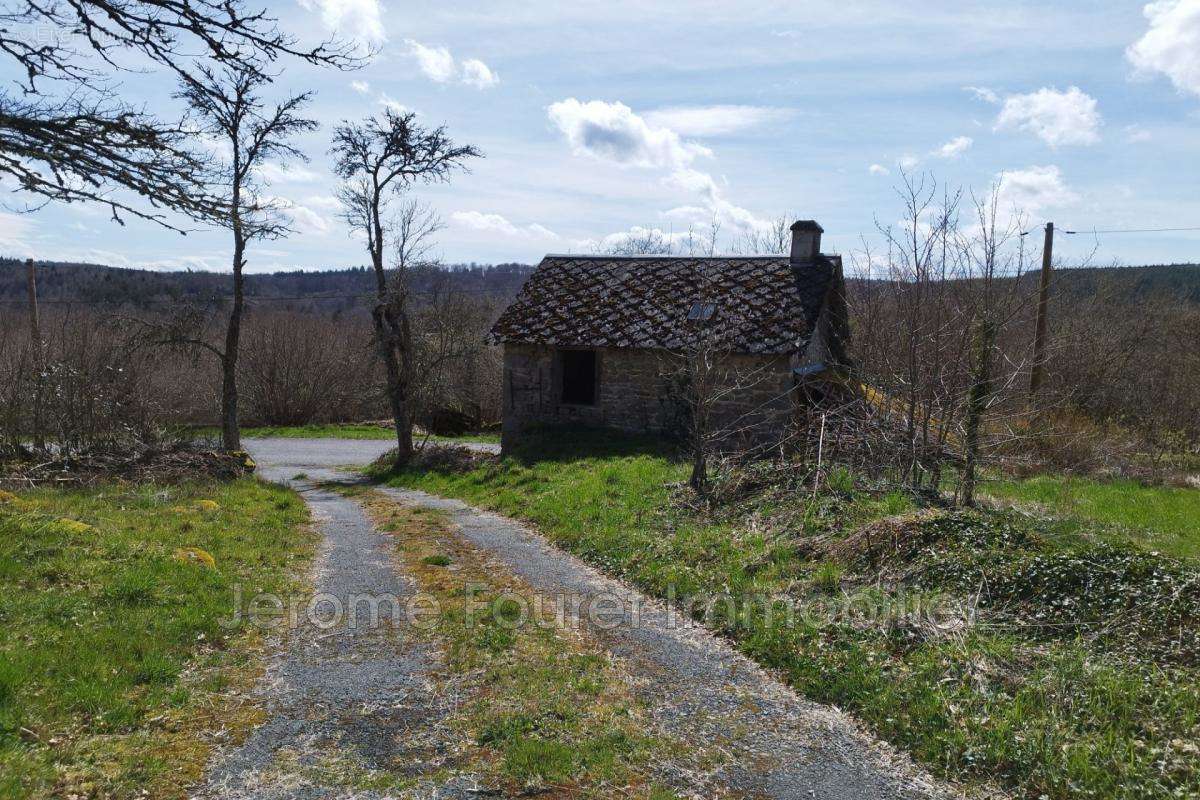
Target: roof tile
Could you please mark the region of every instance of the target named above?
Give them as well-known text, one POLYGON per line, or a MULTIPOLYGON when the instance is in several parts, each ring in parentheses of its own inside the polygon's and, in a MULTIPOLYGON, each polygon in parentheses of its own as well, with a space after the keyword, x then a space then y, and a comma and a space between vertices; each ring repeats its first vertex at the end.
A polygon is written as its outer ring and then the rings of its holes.
POLYGON ((686 318, 695 301, 713 302, 717 308, 708 323, 710 333, 732 351, 754 353, 786 353, 805 347, 829 286, 834 264, 829 256, 794 268, 787 257, 634 257, 554 255, 545 257, 491 330, 492 341, 591 347, 675 348, 690 337, 697 323, 686 318))

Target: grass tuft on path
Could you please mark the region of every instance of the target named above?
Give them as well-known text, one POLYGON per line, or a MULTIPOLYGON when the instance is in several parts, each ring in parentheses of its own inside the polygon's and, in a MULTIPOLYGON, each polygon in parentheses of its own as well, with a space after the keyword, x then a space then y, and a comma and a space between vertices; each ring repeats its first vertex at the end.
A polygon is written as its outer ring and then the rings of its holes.
POLYGON ((710 514, 677 502, 688 468, 649 442, 622 440, 611 433, 567 435, 557 431, 505 459, 462 471, 408 471, 378 476, 391 484, 451 496, 531 522, 555 543, 654 595, 734 600, 693 607, 698 617, 762 664, 780 671, 803 695, 853 711, 881 736, 905 749, 936 773, 956 780, 994 782, 1019 796, 1060 800, 1083 797, 1138 799, 1190 796, 1200 783, 1200 678, 1195 633, 1200 614, 1200 575, 1195 564, 1142 552, 1081 518, 1068 531, 1022 514, 987 512, 947 514, 887 488, 865 485, 848 472, 814 498, 809 487, 778 484, 710 514))
POLYGON ((398 555, 432 604, 434 616, 424 629, 444 646, 458 709, 446 727, 468 733, 461 750, 471 770, 504 797, 526 794, 588 798, 622 797, 667 800, 676 796, 656 782, 655 772, 667 762, 699 756, 653 732, 644 709, 634 696, 619 659, 610 658, 599 645, 577 631, 556 626, 550 608, 533 620, 535 593, 528 585, 484 556, 458 535, 441 512, 396 503, 378 493, 359 494, 375 523, 395 536, 398 555))
POLYGON ((257 721, 259 711, 236 695, 252 685, 258 671, 258 638, 238 625, 224 626, 234 607, 234 587, 242 583, 248 591, 283 592, 311 555, 316 538, 304 528, 305 507, 295 494, 248 478, 229 483, 174 486, 112 486, 66 491, 47 489, 23 492, 0 505, 0 738, 0 797, 130 796, 181 797, 204 768, 210 740, 201 737, 219 728, 234 736, 257 721))

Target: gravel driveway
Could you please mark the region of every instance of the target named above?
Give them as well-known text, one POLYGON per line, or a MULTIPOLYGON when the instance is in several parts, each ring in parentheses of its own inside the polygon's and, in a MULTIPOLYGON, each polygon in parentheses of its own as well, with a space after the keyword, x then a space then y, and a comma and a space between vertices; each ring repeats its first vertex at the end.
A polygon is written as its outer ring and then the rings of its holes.
POLYGON ((404 503, 445 511, 467 540, 543 593, 545 608, 554 608, 558 598, 568 598, 566 609, 578 604, 580 625, 626 662, 640 683, 638 691, 662 729, 688 742, 717 743, 732 757, 717 777, 720 782, 755 797, 843 799, 952 797, 902 756, 862 732, 850 717, 834 709, 802 699, 788 687, 698 625, 561 550, 521 523, 465 504, 413 490, 382 489, 387 494, 404 503), (609 614, 588 614, 592 608, 607 608, 609 614))
MULTIPOLYGON (((582 598, 585 606, 600 595, 619 599, 621 625, 583 623, 592 634, 629 665, 658 726, 685 741, 716 743, 731 756, 720 780, 752 797, 841 799, 947 797, 952 795, 902 757, 862 732, 851 718, 834 709, 804 700, 768 673, 701 628, 668 614, 664 607, 566 554, 520 523, 450 500, 412 491, 388 489, 395 500, 445 510, 466 540, 547 595, 582 598)), ((350 748, 366 768, 405 752, 409 728, 436 725, 439 709, 421 707, 418 688, 439 657, 413 640, 408 647, 373 636, 340 635, 324 638, 303 629, 272 663, 263 690, 271 717, 243 745, 219 758, 204 795, 210 797, 327 797, 341 794, 302 777, 304 771, 277 768, 281 760, 291 763, 337 748, 350 748)), ((412 592, 411 582, 397 574, 384 537, 372 528, 352 501, 295 480, 322 525, 326 538, 317 569, 317 591, 412 592)), ((319 439, 258 439, 245 442, 265 477, 285 483, 302 471, 311 481, 335 477, 339 466, 368 463, 389 447, 387 441, 319 439)))
MULTIPOLYGON (((267 671, 256 691, 268 717, 241 745, 218 753, 209 768, 205 784, 192 796, 214 800, 230 798, 382 798, 390 795, 367 788, 375 775, 401 775, 446 756, 438 748, 437 723, 447 712, 426 691, 428 678, 442 663, 438 649, 407 634, 402 625, 331 625, 336 607, 319 604, 310 616, 303 607, 316 597, 336 598, 343 603, 355 596, 388 595, 402 601, 417 591, 413 580, 397 572, 392 554, 395 545, 369 522, 356 502, 331 491, 316 489, 310 481, 338 478, 328 465, 350 461, 372 451, 356 442, 320 441, 324 443, 281 439, 261 448, 254 440, 246 444, 266 477, 300 490, 324 536, 314 565, 313 592, 283 600, 301 603, 297 627, 273 636, 267 671), (298 443, 293 457, 282 456, 289 448, 277 442, 298 443), (303 470, 309 479, 290 479, 303 470)), ((246 587, 242 607, 250 608, 252 587, 246 587)), ((390 622, 390 610, 381 615, 390 622)))

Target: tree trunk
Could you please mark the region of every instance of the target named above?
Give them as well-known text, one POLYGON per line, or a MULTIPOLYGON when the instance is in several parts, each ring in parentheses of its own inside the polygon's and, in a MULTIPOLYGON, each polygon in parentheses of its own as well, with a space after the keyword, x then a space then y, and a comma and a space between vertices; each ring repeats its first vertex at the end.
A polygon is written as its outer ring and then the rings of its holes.
POLYGON ((235 249, 233 261, 234 279, 233 303, 227 329, 224 354, 221 360, 222 370, 221 422, 222 426, 222 447, 226 452, 240 450, 240 432, 238 411, 237 366, 241 324, 244 306, 244 293, 243 262, 245 246, 239 231, 235 231, 235 249))
POLYGON ((964 461, 958 489, 958 505, 973 506, 975 501, 975 490, 980 434, 991 389, 990 360, 996 334, 994 324, 989 321, 980 321, 976 327, 972 351, 972 375, 968 393, 964 440, 964 461))
POLYGON ((414 450, 413 445, 411 414, 409 408, 407 363, 402 363, 401 354, 406 358, 410 343, 403 297, 399 298, 399 309, 391 309, 383 260, 383 228, 379 216, 380 199, 376 193, 373 203, 369 247, 376 276, 378 301, 373 313, 374 329, 381 357, 385 365, 387 391, 397 438, 396 466, 403 466, 410 461, 414 450))
POLYGON ((707 497, 708 491, 707 458, 703 448, 698 447, 694 450, 692 471, 689 480, 689 485, 697 495, 703 498, 707 497))
POLYGON ((397 440, 397 451, 396 466, 402 466, 411 459, 414 450, 411 423, 411 417, 407 395, 407 382, 404 378, 404 371, 398 357, 396 322, 384 308, 381 302, 373 314, 375 332, 379 345, 380 355, 385 365, 388 397, 394 422, 397 440))

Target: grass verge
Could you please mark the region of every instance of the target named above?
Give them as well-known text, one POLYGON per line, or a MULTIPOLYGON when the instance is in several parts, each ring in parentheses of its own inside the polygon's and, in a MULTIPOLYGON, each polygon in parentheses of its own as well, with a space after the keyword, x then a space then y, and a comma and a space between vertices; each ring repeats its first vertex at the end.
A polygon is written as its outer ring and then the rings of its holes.
POLYGON ((655 781, 664 764, 697 757, 696 753, 651 732, 643 707, 634 697, 622 665, 584 635, 549 624, 519 623, 521 605, 534 595, 527 584, 483 557, 454 532, 442 513, 397 504, 374 492, 359 495, 375 524, 395 534, 398 554, 421 588, 436 604, 436 618, 427 629, 446 648, 449 680, 461 699, 449 726, 464 733, 463 752, 470 769, 494 792, 507 796, 535 794, 557 797, 609 798, 614 796, 662 800, 676 796, 655 781))
POLYGON ((761 663, 780 670, 802 694, 854 711, 880 735, 905 749, 935 772, 956 780, 995 782, 1023 797, 1171 798, 1195 794, 1200 777, 1200 672, 1196 664, 1196 623, 1200 616, 1200 577, 1192 564, 1105 544, 1080 525, 1067 537, 1019 514, 915 511, 915 501, 898 492, 862 486, 846 473, 814 498, 809 488, 773 483, 714 513, 681 506, 672 485, 686 477, 686 467, 644 445, 625 445, 607 433, 593 438, 532 440, 515 457, 461 471, 405 471, 386 477, 390 483, 459 498, 531 522, 557 544, 658 596, 732 598, 736 609, 761 609, 754 599, 771 598, 770 611, 722 616, 723 602, 703 620, 761 663), (906 612, 916 600, 936 601, 949 612, 935 620, 906 612), (816 612, 789 619, 778 606, 786 602, 816 612))
MULTIPOLYGON (((365 440, 392 440, 396 437, 393 429, 374 424, 344 423, 316 424, 297 426, 263 426, 242 428, 241 433, 244 438, 335 438, 365 440)), ((455 437, 430 436, 430 440, 448 442, 464 442, 498 444, 500 439, 499 433, 471 433, 455 437)), ((197 434, 212 437, 219 437, 219 429, 205 428, 197 430, 197 434)), ((424 437, 416 435, 417 442, 424 437)))
POLYGON ((333 438, 375 440, 388 440, 396 438, 393 429, 372 424, 342 423, 344 424, 316 424, 297 426, 267 426, 243 428, 241 432, 244 438, 333 438))
POLYGON ((1034 504, 1055 515, 1086 522, 1094 522, 1119 528, 1118 537, 1129 540, 1148 550, 1153 550, 1177 557, 1200 558, 1200 489, 1146 485, 1128 479, 1100 480, 1080 477, 1038 476, 1019 480, 1003 480, 986 483, 984 491, 990 496, 1023 504, 1034 504))
POLYGON ((0 797, 136 796, 179 797, 199 778, 215 734, 234 738, 259 720, 259 710, 239 696, 258 676, 260 641, 252 632, 221 623, 230 617, 238 583, 266 592, 283 592, 312 553, 315 538, 302 526, 307 514, 296 495, 249 478, 228 483, 175 486, 112 486, 76 491, 38 490, 0 497, 0 623, 6 633, 0 643, 0 797))

